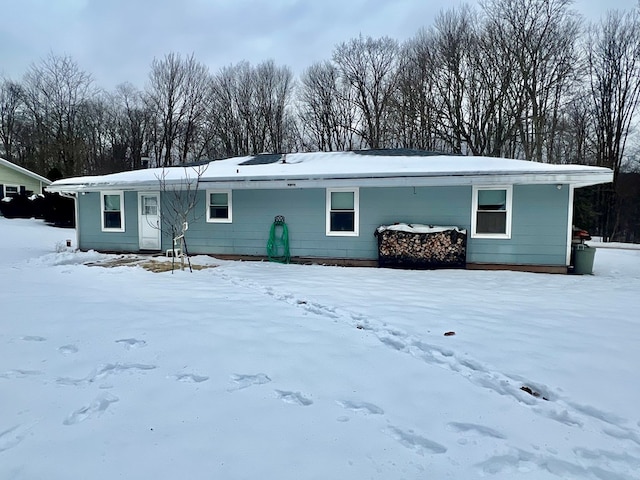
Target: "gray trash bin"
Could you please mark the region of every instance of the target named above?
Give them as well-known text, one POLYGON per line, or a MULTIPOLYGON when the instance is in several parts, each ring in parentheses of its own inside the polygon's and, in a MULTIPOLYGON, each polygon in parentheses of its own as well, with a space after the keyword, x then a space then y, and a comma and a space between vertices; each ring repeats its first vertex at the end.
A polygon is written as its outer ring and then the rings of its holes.
POLYGON ((574 246, 574 267, 573 274, 593 274, 593 267, 596 248, 585 244, 579 244, 574 246))

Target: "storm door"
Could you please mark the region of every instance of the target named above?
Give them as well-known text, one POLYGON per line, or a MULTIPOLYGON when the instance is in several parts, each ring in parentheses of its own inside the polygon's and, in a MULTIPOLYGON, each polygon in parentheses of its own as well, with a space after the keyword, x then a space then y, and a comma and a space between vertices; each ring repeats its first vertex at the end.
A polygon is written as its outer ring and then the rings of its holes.
POLYGON ((160 196, 158 192, 146 192, 144 193, 139 193, 138 199, 139 213, 138 230, 139 228, 139 246, 141 250, 161 250, 160 204, 160 196))

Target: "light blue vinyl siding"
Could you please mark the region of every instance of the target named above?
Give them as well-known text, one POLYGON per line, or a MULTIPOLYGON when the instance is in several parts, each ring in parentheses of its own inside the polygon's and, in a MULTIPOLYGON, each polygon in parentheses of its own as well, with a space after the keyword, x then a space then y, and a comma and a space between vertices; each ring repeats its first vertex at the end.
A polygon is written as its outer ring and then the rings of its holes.
POLYGON ((205 198, 203 192, 199 192, 198 205, 186 236, 190 253, 208 253, 264 256, 270 228, 275 216, 284 215, 290 230, 295 224, 296 230, 295 236, 290 233, 291 248, 300 251, 309 249, 306 245, 310 242, 317 244, 325 237, 324 221, 325 194, 323 189, 303 190, 233 190, 233 223, 208 223, 204 220, 205 198))
MULTIPOLYGON (((360 227, 358 237, 326 236, 326 192, 325 188, 268 190, 233 190, 233 223, 206 223, 206 200, 204 191, 198 192, 198 203, 186 235, 189 253, 265 256, 270 227, 276 215, 283 215, 288 226, 291 256, 298 257, 359 259, 377 260, 377 240, 373 233, 378 226, 399 222, 457 226, 469 230, 472 212, 472 186, 446 187, 427 187, 359 188, 360 227)), ((567 219, 569 190, 566 184, 559 191, 555 185, 515 185, 513 189, 512 239, 473 239, 468 236, 467 259, 468 263, 566 265, 567 219)), ((100 204, 98 192, 79 195, 80 248, 113 251, 139 251, 137 217, 137 192, 125 192, 125 232, 102 232, 100 226, 100 204)), ((162 249, 168 249, 171 245, 170 236, 165 227, 162 249)), ((167 196, 163 195, 161 211, 167 211, 167 196)))
POLYGON ((467 261, 471 263, 498 263, 532 265, 566 265, 569 189, 565 184, 559 191, 555 185, 515 185, 513 191, 512 234, 511 239, 468 239, 467 261))
POLYGON ((78 195, 78 202, 79 248, 83 250, 92 249, 102 251, 127 252, 135 252, 139 251, 137 203, 137 192, 124 192, 124 208, 125 232, 102 232, 101 227, 101 215, 100 192, 90 192, 78 195))
MULTIPOLYGON (((465 229, 469 227, 471 190, 467 187, 453 187, 411 188, 360 188, 360 235, 356 237, 326 236, 326 189, 258 190, 234 190, 233 195, 233 224, 208 224, 200 219, 191 221, 187 237, 189 251, 193 253, 209 253, 265 256, 270 227, 276 215, 283 215, 288 226, 291 254, 295 256, 323 258, 377 259, 377 240, 373 234, 378 225, 399 222, 459 225, 462 221, 465 229)), ((204 195, 198 203, 203 206, 204 195)))

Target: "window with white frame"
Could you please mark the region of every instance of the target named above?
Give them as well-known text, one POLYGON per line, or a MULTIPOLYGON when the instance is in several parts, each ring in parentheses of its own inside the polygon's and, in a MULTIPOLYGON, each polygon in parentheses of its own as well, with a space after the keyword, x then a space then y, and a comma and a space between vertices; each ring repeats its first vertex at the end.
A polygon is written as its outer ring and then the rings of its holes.
POLYGON ((19 186, 15 185, 4 185, 4 196, 7 197, 15 197, 19 196, 20 190, 19 186))
POLYGON ((124 195, 122 191, 114 191, 112 192, 100 192, 102 219, 102 231, 109 232, 125 232, 124 215, 124 195))
POLYGON ((472 237, 477 238, 511 238, 512 198, 512 186, 502 186, 500 187, 473 187, 473 196, 472 229, 472 237))
POLYGON ((359 226, 359 190, 356 188, 335 188, 326 190, 326 234, 330 236, 358 236, 359 226))
POLYGON ((232 222, 232 190, 206 190, 207 203, 206 222, 228 223, 232 222))

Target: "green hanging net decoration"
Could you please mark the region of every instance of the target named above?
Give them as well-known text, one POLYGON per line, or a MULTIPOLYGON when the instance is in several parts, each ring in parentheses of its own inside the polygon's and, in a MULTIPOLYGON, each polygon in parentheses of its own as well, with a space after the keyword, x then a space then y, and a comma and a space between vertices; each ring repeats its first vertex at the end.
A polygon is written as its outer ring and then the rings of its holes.
POLYGON ((269 239, 267 243, 267 253, 269 261, 284 263, 290 263, 290 256, 288 232, 288 228, 285 222, 284 216, 279 216, 275 217, 270 229, 269 239))

